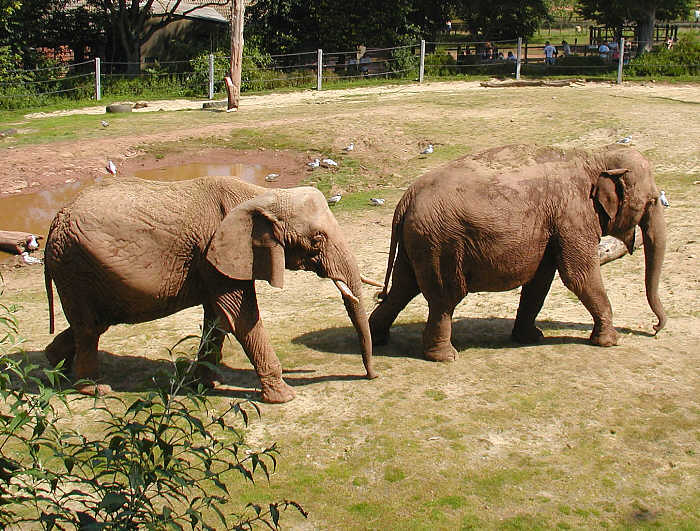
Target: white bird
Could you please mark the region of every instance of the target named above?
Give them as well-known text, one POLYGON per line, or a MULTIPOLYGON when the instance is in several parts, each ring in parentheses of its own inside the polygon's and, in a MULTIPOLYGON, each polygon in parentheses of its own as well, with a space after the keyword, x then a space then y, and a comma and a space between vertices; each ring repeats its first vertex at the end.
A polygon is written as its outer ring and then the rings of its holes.
POLYGON ((352 141, 349 145, 342 149, 345 150, 343 151, 349 152, 354 150, 354 144, 352 141))
POLYGON ((109 160, 106 167, 107 170, 110 174, 115 175, 117 174, 117 169, 114 163, 110 160, 109 160))
POLYGON ((381 206, 385 204, 385 199, 381 198, 370 198, 369 202, 370 202, 371 205, 376 206, 381 206))
POLYGON ((338 163, 333 160, 329 158, 326 158, 321 161, 321 162, 329 166, 332 166, 337 167, 338 165, 338 163))
POLYGON ((328 204, 330 205, 334 205, 341 201, 342 196, 341 194, 336 194, 328 198, 328 204))
POLYGON ((103 121, 102 119, 101 124, 104 127, 108 127, 110 125, 108 121, 104 120, 103 121))
POLYGON ((428 144, 428 146, 420 152, 422 153, 420 154, 430 154, 434 152, 434 148, 432 144, 428 144))
POLYGON ((35 250, 39 248, 39 244, 36 238, 33 234, 29 236, 27 240, 26 247, 29 251, 35 250))
POLYGON ((616 142, 618 144, 628 144, 632 142, 631 136, 627 136, 621 139, 616 142))
POLYGON ((279 176, 279 174, 275 173, 270 173, 265 176, 265 181, 270 182, 272 182, 276 181, 279 176))
POLYGON ((317 158, 307 163, 308 166, 312 168, 318 168, 320 165, 320 160, 317 158))
POLYGON ((24 263, 29 264, 38 264, 42 263, 42 260, 38 258, 28 255, 30 254, 26 251, 21 253, 21 257, 24 263))
POLYGON ((670 205, 665 195, 665 194, 664 190, 661 190, 660 193, 659 200, 661 204, 665 207, 669 207, 670 205))

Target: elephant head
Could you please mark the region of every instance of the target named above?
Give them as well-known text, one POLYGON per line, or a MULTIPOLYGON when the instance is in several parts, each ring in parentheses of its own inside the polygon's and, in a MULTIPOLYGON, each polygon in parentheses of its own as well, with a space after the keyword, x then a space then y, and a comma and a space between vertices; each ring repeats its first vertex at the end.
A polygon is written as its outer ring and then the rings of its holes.
POLYGON ((283 287, 284 269, 314 271, 319 277, 332 279, 341 292, 346 309, 360 340, 367 377, 376 378, 372 363, 372 345, 368 321, 361 297, 361 285, 364 279, 323 194, 315 188, 301 187, 291 190, 274 190, 257 196, 233 208, 225 217, 213 236, 206 255, 207 260, 221 273, 233 279, 242 280, 258 279, 268 281, 272 286, 283 287))
POLYGON ((645 281, 647 300, 658 321, 654 328, 657 332, 664 327, 666 319, 663 307, 658 294, 658 289, 666 242, 666 232, 662 206, 659 200, 659 192, 653 177, 650 162, 637 151, 623 147, 609 147, 604 150, 597 166, 597 173, 591 194, 595 202, 603 235, 612 235, 625 243, 630 254, 634 251, 634 237, 636 224, 640 226, 643 235, 645 259, 645 281))

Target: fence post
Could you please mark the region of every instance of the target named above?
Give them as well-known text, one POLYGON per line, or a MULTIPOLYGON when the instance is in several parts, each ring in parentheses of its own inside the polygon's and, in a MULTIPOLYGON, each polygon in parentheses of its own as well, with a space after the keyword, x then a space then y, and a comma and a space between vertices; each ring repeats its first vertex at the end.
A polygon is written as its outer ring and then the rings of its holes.
POLYGON ((101 98, 101 71, 100 58, 96 56, 95 61, 95 98, 98 102, 101 98))
POLYGON ((420 45, 420 52, 419 75, 419 83, 422 83, 424 78, 425 56, 425 40, 422 39, 420 45))
POLYGON ((617 80, 617 84, 622 84, 623 63, 624 59, 625 41, 624 37, 622 37, 619 42, 618 46, 619 56, 618 65, 617 80))
POLYGON ((521 62, 522 42, 522 37, 518 37, 517 46, 516 69, 516 80, 520 79, 521 62))
POLYGON ((321 91, 322 87, 322 82, 323 54, 322 49, 318 49, 317 52, 317 90, 321 91))
POLYGON ((211 100, 214 98, 214 55, 209 53, 209 72, 208 95, 208 99, 211 100))

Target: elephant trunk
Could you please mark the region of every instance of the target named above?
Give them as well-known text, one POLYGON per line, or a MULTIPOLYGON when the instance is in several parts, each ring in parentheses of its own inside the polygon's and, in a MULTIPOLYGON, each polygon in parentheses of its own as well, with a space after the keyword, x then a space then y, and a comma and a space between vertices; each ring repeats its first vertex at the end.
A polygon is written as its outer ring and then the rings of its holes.
POLYGON ((361 345, 363 360, 368 379, 372 379, 378 376, 374 370, 372 358, 372 344, 368 318, 362 300, 362 279, 359 268, 351 257, 348 250, 338 253, 343 257, 341 266, 336 268, 339 273, 330 275, 341 292, 346 310, 356 330, 361 345))
POLYGON ((650 307, 657 317, 659 322, 653 327, 657 333, 666 325, 666 316, 659 295, 658 290, 666 243, 666 228, 661 203, 657 200, 648 210, 640 222, 643 236, 645 260, 645 283, 647 299, 650 307))

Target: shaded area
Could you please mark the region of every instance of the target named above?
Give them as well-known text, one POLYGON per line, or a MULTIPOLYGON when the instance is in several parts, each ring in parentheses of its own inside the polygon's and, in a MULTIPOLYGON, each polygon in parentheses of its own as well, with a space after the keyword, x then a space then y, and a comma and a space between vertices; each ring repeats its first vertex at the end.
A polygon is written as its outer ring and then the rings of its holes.
MULTIPOLYGON (((592 330, 593 323, 585 323, 545 320, 536 322, 537 326, 543 330, 545 336, 539 344, 525 345, 514 342, 510 337, 514 322, 512 318, 489 317, 491 318, 462 318, 453 320, 452 343, 458 351, 470 348, 532 348, 541 345, 576 344, 589 344, 588 336, 592 330), (585 337, 548 334, 548 330, 563 330, 579 330, 585 333, 585 337)), ((315 350, 341 354, 359 355, 359 350, 355 330, 350 327, 335 327, 302 334, 292 340, 293 344, 302 345, 315 350)), ((422 336, 425 321, 409 323, 399 323, 392 326, 390 340, 387 345, 374 347, 374 355, 423 359, 422 336)), ((615 327, 621 333, 653 338, 653 333, 622 327, 615 327)))

